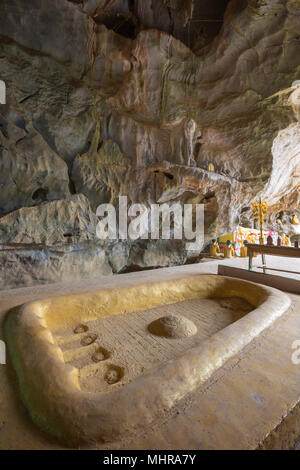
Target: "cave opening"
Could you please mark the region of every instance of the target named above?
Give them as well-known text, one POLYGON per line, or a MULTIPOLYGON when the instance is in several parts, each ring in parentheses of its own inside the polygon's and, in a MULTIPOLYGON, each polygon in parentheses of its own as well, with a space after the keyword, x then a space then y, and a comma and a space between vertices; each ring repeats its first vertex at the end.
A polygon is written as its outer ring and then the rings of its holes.
MULTIPOLYGON (((194 7, 192 16, 184 25, 183 16, 183 6, 178 4, 178 6, 170 8, 164 0, 157 0, 151 3, 151 16, 147 9, 140 8, 137 0, 129 0, 122 4, 122 8, 115 6, 98 11, 93 17, 94 21, 98 24, 104 24, 106 27, 127 38, 135 39, 139 31, 154 28, 172 35, 177 39, 181 41, 196 53, 200 52, 202 48, 212 42, 219 33, 223 25, 225 12, 231 0, 210 0, 194 1, 194 7)), ((240 7, 246 3, 242 0, 240 7)))
POLYGON ((174 179, 174 175, 168 172, 166 172, 158 170, 154 170, 153 173, 156 174, 162 173, 167 179, 172 180, 174 179))
POLYGON ((106 15, 104 18, 102 14, 94 17, 95 22, 99 24, 104 24, 107 28, 112 30, 118 34, 124 37, 131 39, 135 39, 137 32, 135 21, 131 15, 125 16, 117 14, 118 15, 106 15))
POLYGON ((6 138, 10 137, 8 136, 7 127, 7 122, 3 119, 0 116, 0 131, 5 138, 6 138))
POLYGON ((43 200, 47 199, 48 189, 46 188, 38 188, 32 195, 32 200, 35 201, 43 200))
POLYGON ((192 17, 188 22, 182 34, 182 38, 179 37, 184 43, 196 53, 200 53, 201 49, 211 43, 220 32, 224 22, 224 16, 227 8, 231 0, 205 0, 203 1, 194 3, 194 9, 192 17))

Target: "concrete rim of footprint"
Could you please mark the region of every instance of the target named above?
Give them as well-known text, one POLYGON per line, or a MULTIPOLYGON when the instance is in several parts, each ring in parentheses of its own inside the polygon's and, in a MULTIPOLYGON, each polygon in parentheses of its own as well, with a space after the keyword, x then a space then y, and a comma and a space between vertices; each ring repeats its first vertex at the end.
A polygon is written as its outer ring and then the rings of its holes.
MULTIPOLYGON (((213 373, 239 352, 284 314, 291 305, 291 298, 284 293, 272 288, 229 277, 209 275, 198 275, 161 282, 140 284, 88 293, 77 294, 30 302, 10 311, 5 322, 5 336, 11 360, 18 377, 20 394, 34 422, 43 430, 49 432, 63 443, 72 447, 79 446, 83 443, 105 442, 119 439, 133 432, 141 432, 155 421, 165 419, 171 408, 211 377, 213 373), (250 303, 253 310, 242 318, 214 334, 208 339, 189 348, 175 359, 160 363, 147 373, 142 373, 130 382, 119 380, 125 377, 125 370, 117 364, 102 362, 92 364, 93 370, 97 370, 111 389, 97 393, 86 392, 80 388, 80 369, 65 362, 64 352, 56 339, 58 332, 67 327, 72 333, 76 327, 105 316, 120 315, 128 310, 136 312, 195 298, 223 298, 238 296, 250 303)), ((172 334, 178 335, 178 325, 190 334, 190 328, 186 328, 186 318, 170 319, 168 314, 162 323, 164 328, 174 330, 172 334)), ((89 356, 100 350, 93 332, 89 331, 78 337, 86 343, 89 356), (87 344, 95 338, 95 343, 87 344)), ((83 354, 85 350, 78 347, 78 351, 83 354)))

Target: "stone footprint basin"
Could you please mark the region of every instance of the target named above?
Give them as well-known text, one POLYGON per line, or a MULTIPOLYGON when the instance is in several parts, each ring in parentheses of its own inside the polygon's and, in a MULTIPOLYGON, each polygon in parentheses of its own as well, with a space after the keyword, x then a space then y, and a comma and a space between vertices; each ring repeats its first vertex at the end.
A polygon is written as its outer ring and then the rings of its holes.
POLYGON ((164 282, 101 290, 96 292, 72 295, 31 302, 9 312, 5 324, 5 334, 11 359, 17 375, 21 397, 33 420, 40 428, 54 436, 67 445, 72 446, 99 441, 112 441, 126 435, 144 430, 146 426, 164 419, 165 414, 188 394, 192 392, 203 383, 228 360, 239 352, 289 308, 291 300, 286 294, 268 287, 236 279, 214 275, 201 275, 164 282))

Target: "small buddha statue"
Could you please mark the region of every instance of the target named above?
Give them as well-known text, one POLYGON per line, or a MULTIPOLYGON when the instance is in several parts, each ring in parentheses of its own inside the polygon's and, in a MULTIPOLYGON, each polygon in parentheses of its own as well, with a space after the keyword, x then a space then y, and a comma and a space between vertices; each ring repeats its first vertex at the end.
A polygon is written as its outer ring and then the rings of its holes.
POLYGON ((231 258, 235 256, 235 252, 233 246, 232 247, 232 242, 229 240, 228 239, 224 248, 224 258, 231 258))
POLYGON ((267 238, 267 245, 271 245, 272 247, 273 243, 273 238, 270 234, 267 238))
POLYGON ((298 215, 294 215, 292 218, 291 224, 292 223, 294 225, 300 225, 300 222, 297 216, 298 215))
POLYGON ((210 255, 210 256, 214 257, 218 257, 220 253, 220 250, 219 245, 216 239, 214 239, 210 245, 210 251, 209 249, 210 255))
POLYGON ((247 257, 248 255, 248 247, 247 249, 248 241, 246 240, 244 240, 243 245, 240 250, 240 256, 243 257, 247 257))
POLYGON ((283 245, 286 246, 290 247, 291 246, 291 242, 289 237, 286 234, 282 233, 281 236, 283 245))

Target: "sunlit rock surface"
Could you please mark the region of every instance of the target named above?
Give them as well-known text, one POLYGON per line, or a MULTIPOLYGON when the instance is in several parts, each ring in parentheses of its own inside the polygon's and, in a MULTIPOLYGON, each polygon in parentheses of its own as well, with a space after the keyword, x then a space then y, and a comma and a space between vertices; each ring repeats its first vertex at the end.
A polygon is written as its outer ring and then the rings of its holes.
MULTIPOLYGON (((64 0, 2 0, 0 7, 0 78, 7 84, 7 105, 0 106, 0 209, 0 243, 63 243, 65 234, 75 227, 75 220, 64 207, 72 197, 86 198, 87 204, 81 203, 79 220, 84 220, 78 240, 87 240, 90 247, 98 246, 94 229, 96 223, 95 210, 100 203, 113 203, 117 208, 119 195, 127 195, 129 203, 140 202, 148 205, 162 202, 201 203, 205 205, 205 241, 233 230, 240 223, 251 224, 247 207, 260 196, 265 197, 270 204, 270 227, 282 219, 280 227, 291 233, 298 231, 291 224, 292 215, 299 213, 299 195, 300 7, 298 0, 201 1, 197 0, 68 1, 64 0), (34 219, 36 227, 28 229, 34 219)), ((118 242, 102 244, 111 271, 119 272, 123 269, 185 263, 186 255, 184 245, 142 240, 137 242, 118 242), (121 252, 120 262, 111 261, 113 250, 121 252)), ((91 262, 90 274, 95 271, 91 262)))
POLYGON ((84 195, 78 194, 65 199, 42 203, 33 207, 24 207, 8 214, 0 218, 0 234, 1 240, 5 243, 43 243, 47 245, 51 245, 65 241, 69 238, 75 237, 80 240, 96 239, 96 232, 97 218, 90 208, 89 202, 84 195))

